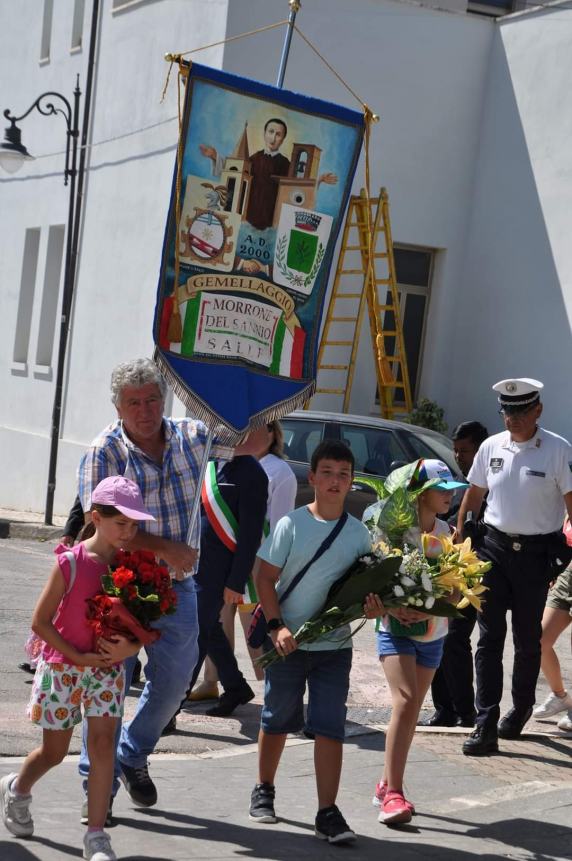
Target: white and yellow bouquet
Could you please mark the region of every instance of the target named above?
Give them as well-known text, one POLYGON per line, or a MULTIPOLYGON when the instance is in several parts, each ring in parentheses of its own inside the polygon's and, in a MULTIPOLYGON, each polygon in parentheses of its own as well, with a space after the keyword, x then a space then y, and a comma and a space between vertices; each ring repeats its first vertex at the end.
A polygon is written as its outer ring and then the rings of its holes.
MULTIPOLYGON (((364 519, 372 537, 372 552, 359 558, 331 588, 323 609, 293 633, 298 645, 312 643, 341 627, 359 621, 352 636, 365 624, 364 602, 369 594, 376 594, 386 609, 404 607, 437 616, 454 617, 459 615, 459 611, 470 604, 479 609, 485 588, 480 581, 491 565, 480 561, 473 550, 469 539, 456 545, 451 537, 420 533, 416 500, 420 494, 434 486, 438 481, 432 480, 412 490, 420 461, 391 472, 385 482, 377 479, 358 479, 376 490, 379 500, 364 513, 364 519)), ((264 668, 284 657, 271 648, 257 661, 264 668)))

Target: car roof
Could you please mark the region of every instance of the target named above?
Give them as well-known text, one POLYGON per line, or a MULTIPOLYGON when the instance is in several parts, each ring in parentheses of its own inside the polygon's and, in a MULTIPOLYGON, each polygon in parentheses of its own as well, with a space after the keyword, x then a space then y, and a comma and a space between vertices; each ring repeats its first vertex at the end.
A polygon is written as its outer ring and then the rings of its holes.
POLYGON ((357 425, 409 431, 419 431, 434 437, 448 439, 446 435, 430 429, 405 422, 400 422, 375 416, 364 416, 326 411, 297 410, 284 417, 285 419, 292 418, 339 423, 340 422, 350 422, 357 425))

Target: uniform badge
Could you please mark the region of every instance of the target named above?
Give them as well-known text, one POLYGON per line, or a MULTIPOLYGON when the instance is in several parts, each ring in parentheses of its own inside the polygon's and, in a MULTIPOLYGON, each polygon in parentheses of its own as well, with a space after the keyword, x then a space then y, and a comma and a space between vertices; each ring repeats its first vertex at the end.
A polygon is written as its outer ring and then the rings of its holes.
POLYGON ((489 466, 492 472, 495 473, 499 472, 502 470, 504 462, 503 458, 491 458, 489 466))

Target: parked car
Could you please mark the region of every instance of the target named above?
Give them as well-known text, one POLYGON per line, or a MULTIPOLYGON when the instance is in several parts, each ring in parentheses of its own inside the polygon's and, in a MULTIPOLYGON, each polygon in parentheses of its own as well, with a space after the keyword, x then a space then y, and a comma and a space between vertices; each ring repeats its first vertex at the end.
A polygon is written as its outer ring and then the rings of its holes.
MULTIPOLYGON (((461 477, 455 460, 451 441, 443 435, 428 429, 404 423, 378 418, 328 412, 298 410, 282 419, 285 443, 285 454, 297 477, 298 487, 296 507, 306 504, 313 500, 313 492, 307 479, 311 455, 319 443, 325 439, 341 440, 348 444, 355 458, 355 480, 348 496, 347 507, 350 513, 359 518, 367 506, 376 500, 375 492, 359 482, 360 476, 386 477, 392 470, 419 458, 436 458, 445 461, 455 476, 461 477)), ((458 508, 464 491, 456 491, 451 510, 452 515, 458 508)))

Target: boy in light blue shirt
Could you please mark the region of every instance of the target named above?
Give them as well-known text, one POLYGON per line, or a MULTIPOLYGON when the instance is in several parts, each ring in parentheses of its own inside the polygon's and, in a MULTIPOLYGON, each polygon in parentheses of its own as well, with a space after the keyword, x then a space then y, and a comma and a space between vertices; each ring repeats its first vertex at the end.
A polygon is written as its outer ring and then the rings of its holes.
MULTIPOLYGON (((354 459, 350 449, 343 442, 328 440, 318 446, 311 459, 309 482, 315 492, 314 501, 282 518, 259 550, 259 567, 255 577, 257 593, 265 615, 272 644, 284 658, 265 669, 265 691, 259 738, 259 777, 251 796, 250 819, 262 823, 276 822, 274 780, 287 735, 305 729, 310 737, 315 737, 315 764, 318 795, 318 811, 315 822, 315 836, 332 843, 346 843, 356 839, 336 805, 341 770, 347 699, 352 651, 348 628, 337 630, 315 642, 298 647, 293 632, 322 608, 330 588, 356 559, 370 551, 371 541, 366 527, 350 515, 329 548, 315 561, 281 604, 279 599, 293 579, 312 558, 342 517, 345 499, 353 481, 354 459), (309 693, 307 719, 304 724, 303 701, 306 685, 309 693)), ((363 610, 371 617, 384 611, 378 600, 369 595, 363 610)))

